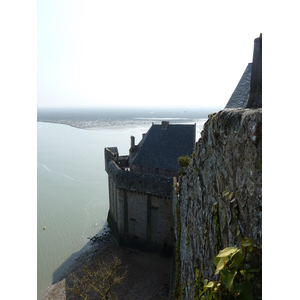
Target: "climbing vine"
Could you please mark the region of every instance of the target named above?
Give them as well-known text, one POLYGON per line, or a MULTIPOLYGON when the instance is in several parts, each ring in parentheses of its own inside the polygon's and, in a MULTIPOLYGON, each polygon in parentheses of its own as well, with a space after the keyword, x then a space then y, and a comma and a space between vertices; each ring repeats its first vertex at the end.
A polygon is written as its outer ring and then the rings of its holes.
POLYGON ((237 192, 235 195, 232 191, 231 193, 225 190, 224 192, 223 190, 222 196, 226 198, 228 202, 228 204, 233 205, 233 215, 236 223, 236 227, 237 231, 236 230, 236 235, 239 240, 242 240, 241 232, 240 231, 240 227, 238 223, 238 218, 239 212, 237 203, 236 198, 238 197, 237 192))
POLYGON ((189 155, 185 155, 187 156, 180 156, 178 159, 178 165, 185 170, 183 171, 185 172, 182 172, 185 176, 186 172, 186 171, 191 161, 191 159, 189 155))
POLYGON ((242 240, 242 237, 240 231, 240 227, 238 223, 238 217, 239 213, 237 203, 234 199, 233 204, 233 208, 234 216, 237 226, 237 230, 236 235, 239 240, 242 240))
POLYGON ((199 297, 202 291, 203 287, 203 282, 204 284, 203 279, 202 272, 199 272, 199 270, 197 267, 195 273, 194 290, 195 291, 194 295, 194 299, 200 299, 199 297))
POLYGON ((213 206, 213 222, 215 226, 215 235, 216 239, 215 250, 215 254, 216 256, 218 252, 221 248, 221 235, 219 219, 218 210, 218 204, 216 201, 215 204, 213 206))
POLYGON ((186 242, 185 246, 186 245, 188 247, 190 239, 190 237, 189 233, 191 225, 191 221, 190 218, 188 218, 187 227, 186 242))
POLYGON ((173 293, 173 298, 176 299, 182 299, 182 295, 181 276, 181 259, 180 250, 181 230, 180 209, 180 196, 182 181, 182 173, 179 177, 179 182, 177 186, 178 196, 178 198, 176 206, 176 216, 177 220, 176 229, 176 246, 175 250, 176 264, 175 279, 175 283, 173 293))

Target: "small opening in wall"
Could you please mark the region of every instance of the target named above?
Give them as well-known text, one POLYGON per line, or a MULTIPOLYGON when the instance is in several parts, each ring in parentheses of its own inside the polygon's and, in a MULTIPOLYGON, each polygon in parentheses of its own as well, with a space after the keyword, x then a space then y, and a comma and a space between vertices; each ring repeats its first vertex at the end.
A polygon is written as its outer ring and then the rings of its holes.
POLYGON ((159 208, 160 207, 151 206, 150 209, 158 210, 159 208))
POLYGON ((134 218, 130 218, 131 221, 136 221, 136 219, 134 218))
POLYGON ((140 238, 134 235, 131 237, 134 239, 138 239, 140 238))

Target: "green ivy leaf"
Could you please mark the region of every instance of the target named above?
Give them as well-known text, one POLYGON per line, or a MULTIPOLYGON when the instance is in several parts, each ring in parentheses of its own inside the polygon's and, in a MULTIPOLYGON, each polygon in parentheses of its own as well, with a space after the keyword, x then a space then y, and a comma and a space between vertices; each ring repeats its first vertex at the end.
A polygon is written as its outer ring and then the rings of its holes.
POLYGON ((245 270, 240 270, 241 275, 246 279, 247 275, 247 271, 245 270))
POLYGON ((215 267, 216 265, 216 269, 215 273, 216 275, 224 268, 226 264, 230 259, 233 255, 239 251, 239 249, 235 247, 227 247, 219 252, 219 254, 215 257, 214 262, 215 267))
POLYGON ((239 267, 243 261, 243 254, 241 249, 240 249, 234 253, 231 257, 232 262, 229 266, 229 269, 231 269, 239 267))
POLYGON ((229 272, 229 271, 224 269, 224 270, 221 271, 221 279, 223 286, 232 293, 234 294, 234 287, 233 285, 234 279, 237 273, 236 271, 233 273, 229 272))
POLYGON ((227 257, 237 251, 239 249, 236 247, 229 247, 225 248, 219 252, 219 254, 215 257, 219 257, 219 258, 223 257, 227 257))
POLYGON ((247 275, 247 280, 249 280, 250 281, 252 277, 253 279, 254 275, 255 274, 250 273, 248 274, 247 275))
POLYGON ((252 286, 248 280, 246 280, 239 283, 235 284, 235 291, 237 292, 238 296, 237 298, 240 300, 253 300, 252 286))
POLYGON ((214 286, 214 282, 211 281, 205 285, 204 288, 208 289, 209 288, 213 288, 214 286))
POLYGON ((224 267, 228 261, 230 259, 227 257, 223 257, 219 258, 217 256, 214 260, 214 265, 215 263, 216 269, 215 274, 217 275, 224 267))
POLYGON ((255 244, 254 240, 248 238, 244 238, 241 243, 241 246, 245 248, 245 247, 252 246, 256 246, 256 242, 255 244))

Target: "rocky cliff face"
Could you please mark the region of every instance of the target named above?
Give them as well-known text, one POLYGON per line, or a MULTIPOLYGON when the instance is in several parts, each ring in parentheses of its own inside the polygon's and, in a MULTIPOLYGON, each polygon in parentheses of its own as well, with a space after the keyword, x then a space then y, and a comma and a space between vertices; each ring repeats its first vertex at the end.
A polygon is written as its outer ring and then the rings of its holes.
POLYGON ((180 183, 180 194, 174 205, 176 228, 175 232, 177 240, 177 266, 181 265, 181 270, 177 270, 180 281, 180 287, 183 299, 194 299, 194 285, 196 268, 201 273, 204 279, 214 279, 214 258, 219 251, 225 247, 239 244, 239 236, 252 238, 261 245, 262 233, 261 223, 262 219, 262 109, 226 109, 215 114, 209 115, 209 119, 205 124, 199 140, 195 145, 192 160, 180 183))

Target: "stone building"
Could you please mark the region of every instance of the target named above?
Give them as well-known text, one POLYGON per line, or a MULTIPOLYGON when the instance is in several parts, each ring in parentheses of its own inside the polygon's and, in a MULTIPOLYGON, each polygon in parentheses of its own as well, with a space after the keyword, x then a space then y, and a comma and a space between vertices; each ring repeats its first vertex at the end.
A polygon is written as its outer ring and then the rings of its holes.
POLYGON ((174 243, 174 220, 172 208, 173 186, 173 178, 178 176, 178 157, 185 155, 191 155, 195 143, 196 129, 196 124, 190 125, 184 124, 170 124, 166 120, 159 124, 153 124, 147 133, 143 135, 142 139, 139 144, 135 146, 135 137, 131 136, 131 147, 127 156, 120 156, 117 147, 105 147, 105 169, 108 174, 109 198, 109 207, 108 220, 120 245, 145 250, 162 252, 171 255, 174 243))

